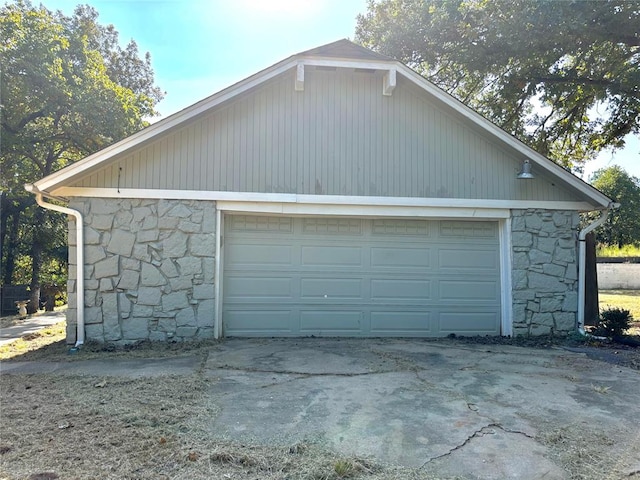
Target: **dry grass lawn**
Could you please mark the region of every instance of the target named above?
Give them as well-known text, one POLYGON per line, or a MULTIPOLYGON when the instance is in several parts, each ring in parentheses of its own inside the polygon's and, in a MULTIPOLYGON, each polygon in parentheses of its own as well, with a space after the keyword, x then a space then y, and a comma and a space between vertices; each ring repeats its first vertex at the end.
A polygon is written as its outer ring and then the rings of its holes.
POLYGON ((217 414, 216 406, 210 403, 207 395, 208 383, 198 372, 189 377, 169 376, 151 379, 131 379, 107 377, 47 375, 2 375, 2 433, 0 441, 0 479, 50 480, 71 478, 94 479, 339 479, 346 478, 405 479, 434 478, 415 470, 377 466, 362 459, 342 457, 311 444, 299 444, 286 447, 244 445, 215 440, 206 428, 211 417, 217 414))

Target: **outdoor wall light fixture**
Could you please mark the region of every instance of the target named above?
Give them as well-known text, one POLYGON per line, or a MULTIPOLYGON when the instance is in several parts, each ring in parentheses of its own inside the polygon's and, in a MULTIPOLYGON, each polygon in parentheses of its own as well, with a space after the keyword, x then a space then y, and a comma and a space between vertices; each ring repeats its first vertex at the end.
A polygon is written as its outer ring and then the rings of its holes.
POLYGON ((534 176, 531 172, 531 165, 529 161, 530 160, 524 160, 522 167, 522 171, 517 174, 517 179, 532 179, 535 177, 534 176))

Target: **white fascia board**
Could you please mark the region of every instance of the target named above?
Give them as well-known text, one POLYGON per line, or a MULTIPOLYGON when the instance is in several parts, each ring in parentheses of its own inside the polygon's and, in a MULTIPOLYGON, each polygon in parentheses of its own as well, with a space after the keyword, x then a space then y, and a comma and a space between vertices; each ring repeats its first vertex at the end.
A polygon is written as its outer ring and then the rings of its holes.
POLYGON ((534 162, 538 166, 546 170, 553 175, 561 179, 603 207, 607 207, 612 200, 590 185, 529 147, 470 108, 430 82, 420 75, 402 63, 398 62, 399 72, 434 97, 464 117, 475 123, 506 144, 534 162))
POLYGON ((35 186, 42 191, 51 192, 62 183, 95 167, 119 154, 126 152, 202 114, 216 106, 261 84, 295 66, 297 62, 293 59, 288 59, 231 86, 150 126, 63 169, 35 182, 35 186))
POLYGON ((510 217, 510 211, 506 209, 482 209, 450 207, 405 206, 385 205, 323 204, 301 203, 290 204, 286 203, 240 202, 218 201, 217 208, 226 213, 254 213, 291 216, 312 215, 362 217, 399 217, 458 218, 484 220, 489 219, 503 219, 510 217))
POLYGON ((396 197, 291 194, 281 193, 232 192, 218 191, 176 190, 108 188, 72 187, 62 187, 53 191, 52 195, 63 198, 76 197, 111 198, 168 199, 267 203, 328 205, 349 205, 409 207, 457 208, 468 209, 532 209, 565 210, 586 212, 594 210, 593 205, 587 202, 511 200, 448 198, 396 197))

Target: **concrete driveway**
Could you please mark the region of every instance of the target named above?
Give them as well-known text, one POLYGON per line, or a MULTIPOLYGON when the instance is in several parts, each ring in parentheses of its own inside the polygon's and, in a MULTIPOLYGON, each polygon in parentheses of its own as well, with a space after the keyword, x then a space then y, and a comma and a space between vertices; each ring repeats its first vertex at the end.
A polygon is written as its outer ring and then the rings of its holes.
POLYGON ((640 478, 640 372, 588 358, 584 355, 557 348, 546 350, 504 346, 406 340, 274 339, 231 339, 212 346, 203 356, 156 359, 117 358, 86 360, 46 364, 31 362, 1 364, 3 374, 47 373, 148 377, 170 375, 201 375, 209 379, 210 401, 219 415, 202 420, 211 437, 248 444, 289 446, 299 442, 315 442, 342 455, 353 455, 384 463, 416 468, 427 476, 489 479, 640 478))
POLYGON ((387 463, 421 468, 427 473, 468 478, 569 479, 567 466, 600 460, 589 455, 601 455, 614 460, 610 478, 640 474, 640 376, 639 372, 587 359, 584 355, 561 350, 543 350, 504 346, 466 345, 405 340, 348 340, 303 339, 297 340, 228 340, 208 355, 205 371, 214 381, 211 393, 222 412, 211 424, 212 433, 231 439, 262 444, 288 444, 308 440, 322 443, 340 453, 368 457, 387 463))

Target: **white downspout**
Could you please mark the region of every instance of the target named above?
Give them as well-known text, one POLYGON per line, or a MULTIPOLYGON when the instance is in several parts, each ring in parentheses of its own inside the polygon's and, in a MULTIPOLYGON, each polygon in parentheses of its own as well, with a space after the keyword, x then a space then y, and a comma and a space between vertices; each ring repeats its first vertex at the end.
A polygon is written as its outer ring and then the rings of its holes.
POLYGON ((76 348, 84 344, 85 340, 84 315, 84 251, 83 228, 83 218, 81 212, 73 209, 45 202, 42 196, 47 196, 47 198, 55 198, 45 194, 37 189, 33 184, 28 184, 24 186, 27 191, 34 194, 37 202, 43 208, 74 216, 76 225, 76 301, 77 323, 77 336, 75 346, 76 348))
POLYGON ((610 203, 601 213, 600 217, 583 229, 579 234, 578 240, 579 242, 579 261, 578 284, 578 309, 577 314, 578 330, 580 334, 585 335, 584 323, 585 319, 585 296, 586 278, 585 274, 586 264, 586 249, 585 245, 586 241, 586 235, 603 224, 607 219, 610 211, 614 208, 618 208, 620 204, 610 203))

